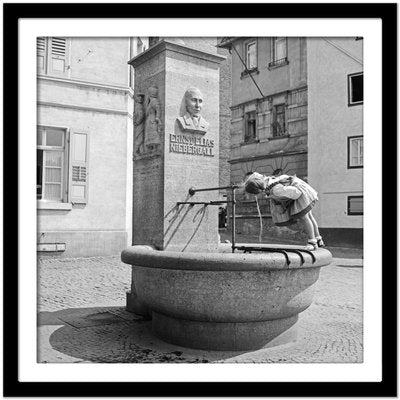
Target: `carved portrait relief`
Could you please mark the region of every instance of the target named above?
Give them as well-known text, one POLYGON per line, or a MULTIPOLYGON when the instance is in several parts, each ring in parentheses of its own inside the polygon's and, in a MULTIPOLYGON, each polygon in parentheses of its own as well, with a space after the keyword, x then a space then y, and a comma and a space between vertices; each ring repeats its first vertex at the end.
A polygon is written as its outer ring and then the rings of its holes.
POLYGON ((201 112, 203 105, 203 96, 201 92, 198 88, 192 87, 186 90, 184 97, 185 108, 185 112, 182 116, 177 118, 181 129, 185 132, 205 134, 208 130, 210 124, 201 116, 201 112))

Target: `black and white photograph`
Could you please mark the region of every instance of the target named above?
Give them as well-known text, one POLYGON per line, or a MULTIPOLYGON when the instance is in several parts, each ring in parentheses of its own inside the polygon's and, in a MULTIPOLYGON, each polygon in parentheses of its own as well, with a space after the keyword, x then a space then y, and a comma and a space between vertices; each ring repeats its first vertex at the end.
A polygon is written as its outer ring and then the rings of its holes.
POLYGON ((153 37, 100 38, 37 37, 38 72, 37 187, 38 221, 38 362, 286 362, 359 363, 363 361, 362 287, 363 247, 363 38, 245 37, 200 38, 194 37, 169 38, 153 37))
POLYGON ((26 120, 19 111, 21 147, 19 157, 28 178, 20 177, 20 198, 33 200, 19 212, 20 228, 29 239, 19 243, 19 327, 26 335, 19 340, 20 374, 32 381, 65 382, 247 382, 380 382, 382 349, 382 205, 380 201, 382 173, 382 112, 370 113, 382 107, 380 54, 381 20, 293 20, 284 25, 277 19, 246 21, 248 29, 238 28, 233 20, 210 20, 209 31, 201 18, 177 20, 181 31, 166 19, 152 19, 61 19, 39 16, 20 20, 20 59, 26 53, 33 75, 19 73, 19 85, 25 92, 26 120))

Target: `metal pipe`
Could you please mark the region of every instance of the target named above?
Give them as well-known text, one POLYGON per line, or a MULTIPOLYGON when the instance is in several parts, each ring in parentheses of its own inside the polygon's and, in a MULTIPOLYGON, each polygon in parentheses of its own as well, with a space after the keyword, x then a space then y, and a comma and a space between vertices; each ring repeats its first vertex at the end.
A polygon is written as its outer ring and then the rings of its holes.
POLYGON ((189 196, 193 196, 196 192, 205 191, 221 190, 226 189, 232 190, 232 201, 222 201, 200 202, 179 202, 176 204, 202 204, 206 205, 210 204, 211 205, 227 203, 232 203, 232 253, 234 253, 235 249, 236 234, 235 230, 236 230, 235 226, 236 200, 235 190, 241 186, 232 184, 232 185, 220 187, 204 188, 201 189, 189 188, 189 196))
POLYGON ((228 186, 218 187, 206 188, 196 189, 192 187, 192 188, 189 189, 189 193, 191 196, 195 194, 197 192, 206 191, 221 190, 225 189, 229 189, 233 190, 239 187, 238 185, 232 185, 228 186))
POLYGON ((232 201, 217 201, 201 202, 191 201, 187 201, 185 202, 177 202, 177 205, 186 204, 196 205, 200 204, 207 205, 216 205, 229 203, 232 201))
POLYGON ((235 249, 235 220, 236 204, 235 189, 232 189, 232 253, 234 253, 235 249))
POLYGON ((211 203, 209 202, 200 202, 192 201, 189 201, 185 202, 177 202, 177 205, 187 204, 196 205, 208 205, 211 203))

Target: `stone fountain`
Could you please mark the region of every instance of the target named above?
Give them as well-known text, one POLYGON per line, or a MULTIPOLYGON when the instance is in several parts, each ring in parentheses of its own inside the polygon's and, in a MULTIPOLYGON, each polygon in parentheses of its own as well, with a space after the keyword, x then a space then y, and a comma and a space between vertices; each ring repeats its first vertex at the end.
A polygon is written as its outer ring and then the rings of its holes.
MULTIPOLYGON (((163 40, 129 62, 135 69, 135 133, 133 217, 133 245, 122 252, 122 261, 132 266, 131 290, 127 294, 127 310, 151 317, 153 333, 164 341, 186 347, 211 350, 250 350, 287 343, 295 340, 297 315, 311 305, 320 268, 331 263, 331 254, 327 250, 319 249, 311 253, 294 246, 273 246, 236 243, 234 234, 230 244, 219 244, 218 229, 218 206, 225 201, 219 198, 218 176, 219 122, 219 65, 225 57, 191 48, 175 41, 163 40)), ((223 188, 232 191, 231 204, 234 215, 235 186, 223 188)))

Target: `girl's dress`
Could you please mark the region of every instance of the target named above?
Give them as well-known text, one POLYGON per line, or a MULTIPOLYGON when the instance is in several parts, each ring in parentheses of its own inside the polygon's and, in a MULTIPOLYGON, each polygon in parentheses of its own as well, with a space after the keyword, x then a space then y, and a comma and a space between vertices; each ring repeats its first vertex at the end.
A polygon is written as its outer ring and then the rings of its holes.
POLYGON ((291 177, 287 175, 282 175, 270 181, 266 188, 267 197, 271 199, 271 203, 270 201, 272 219, 275 225, 282 226, 294 224, 297 220, 309 212, 318 200, 318 194, 312 187, 302 180, 296 177, 291 177))

